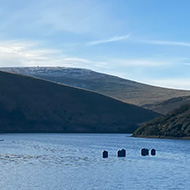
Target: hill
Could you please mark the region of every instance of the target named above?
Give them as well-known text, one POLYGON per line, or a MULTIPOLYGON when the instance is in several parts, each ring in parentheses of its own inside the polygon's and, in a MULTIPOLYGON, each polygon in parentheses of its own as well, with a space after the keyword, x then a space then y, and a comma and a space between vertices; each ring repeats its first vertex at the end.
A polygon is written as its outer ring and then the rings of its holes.
POLYGON ((131 133, 137 128, 139 123, 149 120, 158 115, 158 114, 133 105, 127 104, 99 94, 88 91, 62 85, 26 76, 8 73, 0 71, 0 132, 76 132, 126 132, 131 133))
POLYGON ((153 110, 158 113, 162 114, 166 114, 170 112, 172 110, 174 110, 181 107, 183 105, 185 105, 190 104, 190 96, 181 96, 183 97, 172 98, 168 100, 155 104, 148 105, 144 106, 148 109, 153 110))
MULTIPOLYGON (((1 70, 32 76, 59 83, 69 85, 69 86, 81 88, 100 93, 107 96, 117 99, 121 101, 139 106, 155 111, 159 113, 163 113, 164 107, 154 106, 160 104, 160 103, 169 99, 184 96, 190 96, 190 91, 169 89, 152 86, 128 80, 113 76, 105 74, 95 72, 90 70, 73 68, 57 67, 21 67, 19 68, 1 68, 1 70)), ((167 109, 167 113, 173 110, 172 105, 167 109)))
POLYGON ((140 127, 133 133, 133 136, 138 137, 148 137, 167 138, 179 138, 190 139, 190 105, 184 105, 179 108, 168 114, 167 115, 156 118, 151 121, 145 123, 140 127))

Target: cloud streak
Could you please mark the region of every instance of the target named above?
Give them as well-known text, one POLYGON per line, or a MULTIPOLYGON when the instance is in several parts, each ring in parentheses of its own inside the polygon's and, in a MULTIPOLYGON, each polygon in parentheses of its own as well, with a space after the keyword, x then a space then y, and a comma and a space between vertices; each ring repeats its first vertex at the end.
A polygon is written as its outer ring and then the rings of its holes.
POLYGON ((164 45, 177 46, 181 46, 190 47, 190 42, 186 42, 172 41, 168 41, 154 40, 149 40, 151 41, 148 40, 146 41, 142 41, 145 43, 159 45, 164 45))
POLYGON ((90 46, 96 45, 108 43, 114 42, 121 41, 128 39, 130 37, 129 33, 128 35, 119 36, 115 36, 109 39, 106 39, 94 41, 93 41, 86 44, 90 46))
POLYGON ((168 78, 166 79, 160 79, 154 80, 156 79, 151 79, 147 80, 150 82, 148 83, 156 86, 160 86, 163 87, 176 89, 185 90, 189 89, 190 91, 190 78, 168 78))
POLYGON ((159 67, 163 66, 162 67, 170 64, 170 62, 159 60, 161 61, 156 60, 146 59, 114 59, 107 62, 115 64, 125 67, 159 67))
POLYGON ((73 67, 77 67, 91 69, 105 68, 107 65, 107 63, 103 62, 86 59, 77 57, 72 57, 64 54, 60 51, 57 49, 40 48, 39 46, 40 44, 36 42, 37 43, 25 41, 6 41, 8 42, 2 41, 4 42, 0 42, 0 67, 11 67, 18 66, 16 67, 25 66, 58 66, 73 67))

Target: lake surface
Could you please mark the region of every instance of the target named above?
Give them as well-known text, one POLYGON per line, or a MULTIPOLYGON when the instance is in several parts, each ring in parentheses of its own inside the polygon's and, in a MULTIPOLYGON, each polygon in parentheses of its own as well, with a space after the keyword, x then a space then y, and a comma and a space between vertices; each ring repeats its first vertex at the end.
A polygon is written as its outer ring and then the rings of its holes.
POLYGON ((79 190, 116 190, 120 189, 135 190, 146 190, 161 189, 165 190, 182 189, 190 190, 190 141, 186 140, 172 140, 156 139, 132 138, 125 134, 5 134, 1 134, 0 138, 5 140, 0 142, 0 190, 79 190), (142 147, 149 148, 155 148, 157 151, 157 156, 140 157, 140 150, 142 147), (116 153, 121 148, 126 149, 126 158, 117 158, 116 153), (105 159, 102 158, 102 150, 109 150, 109 158, 105 159))

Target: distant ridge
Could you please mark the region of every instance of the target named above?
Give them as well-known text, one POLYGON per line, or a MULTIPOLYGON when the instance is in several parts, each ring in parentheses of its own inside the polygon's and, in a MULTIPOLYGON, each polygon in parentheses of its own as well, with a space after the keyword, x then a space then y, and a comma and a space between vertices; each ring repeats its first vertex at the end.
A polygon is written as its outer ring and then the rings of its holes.
POLYGON ((136 106, 124 103, 114 99, 92 92, 50 82, 30 77, 0 71, 0 133, 19 132, 100 132, 121 133, 123 132, 130 133, 137 129, 138 125, 143 122, 152 119, 158 115, 158 114, 136 106))
POLYGON ((181 96, 183 97, 178 97, 169 99, 160 103, 154 104, 155 105, 150 105, 148 106, 147 104, 146 108, 148 109, 149 106, 151 106, 151 109, 161 114, 166 114, 170 112, 171 110, 175 110, 175 109, 179 108, 184 105, 190 104, 190 96, 181 96))
POLYGON ((190 139, 190 105, 186 104, 188 105, 184 105, 170 113, 164 116, 159 117, 152 120, 153 121, 146 122, 139 127, 133 134, 133 136, 138 137, 145 137, 164 138, 175 138, 190 139))
POLYGON ((175 98, 185 96, 190 96, 190 91, 170 89, 157 87, 143 84, 113 76, 92 71, 91 70, 74 68, 56 67, 21 67, 19 68, 0 68, 2 70, 32 76, 59 83, 64 84, 71 86, 89 90, 100 93, 107 96, 129 103, 149 109, 155 111, 159 113, 167 113, 173 110, 172 106, 168 107, 166 111, 165 106, 154 106, 162 103, 162 102, 167 100, 171 98, 175 98))

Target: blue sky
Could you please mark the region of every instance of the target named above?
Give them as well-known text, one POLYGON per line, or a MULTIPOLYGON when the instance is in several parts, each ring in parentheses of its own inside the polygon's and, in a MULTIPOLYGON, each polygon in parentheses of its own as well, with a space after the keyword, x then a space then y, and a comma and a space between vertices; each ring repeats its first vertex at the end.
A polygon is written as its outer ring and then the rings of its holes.
POLYGON ((189 9, 190 5, 190 0, 85 0, 35 0, 31 1, 27 0, 1 0, 0 13, 0 66, 60 66, 84 68, 115 75, 128 79, 155 85, 183 89, 190 89, 190 24, 190 13, 189 9))

